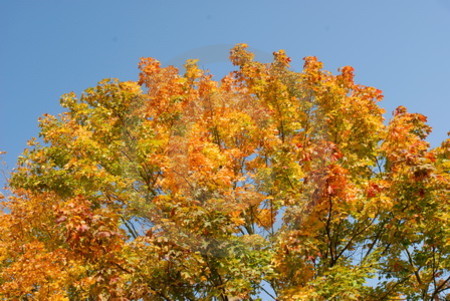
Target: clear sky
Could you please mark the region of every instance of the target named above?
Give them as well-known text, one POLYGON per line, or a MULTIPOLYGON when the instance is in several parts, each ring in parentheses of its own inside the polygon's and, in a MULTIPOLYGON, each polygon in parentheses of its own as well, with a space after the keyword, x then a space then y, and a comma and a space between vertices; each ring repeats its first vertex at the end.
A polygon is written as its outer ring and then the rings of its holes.
POLYGON ((181 65, 185 58, 200 58, 202 66, 222 75, 233 68, 227 62, 228 50, 235 43, 247 42, 260 59, 267 61, 273 51, 285 49, 292 58, 294 69, 300 71, 303 57, 313 55, 324 61, 326 69, 335 72, 340 66, 349 65, 355 66, 358 83, 374 86, 384 91, 385 99, 381 104, 390 113, 397 105, 406 105, 411 111, 426 114, 434 130, 430 140, 435 147, 450 129, 449 115, 450 111, 450 0, 292 0, 288 1, 242 0, 212 1, 175 0, 0 0, 0 150, 9 152, 4 157, 9 168, 13 167, 16 159, 25 146, 27 140, 38 133, 37 118, 44 113, 56 114, 60 111, 58 98, 61 94, 72 91, 79 92, 105 78, 114 77, 123 80, 136 80, 138 75, 137 64, 140 57, 155 57, 165 64, 181 65))

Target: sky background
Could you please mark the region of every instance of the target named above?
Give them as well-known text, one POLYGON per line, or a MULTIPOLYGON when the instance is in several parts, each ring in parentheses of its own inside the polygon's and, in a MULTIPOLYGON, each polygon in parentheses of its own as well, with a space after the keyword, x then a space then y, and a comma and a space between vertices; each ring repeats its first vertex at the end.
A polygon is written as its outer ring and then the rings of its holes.
POLYGON ((164 0, 53 0, 0 0, 0 150, 8 152, 3 157, 5 164, 0 167, 4 172, 13 168, 28 139, 38 134, 37 118, 45 113, 56 114, 60 112, 59 97, 63 94, 72 91, 79 93, 104 78, 118 78, 122 80, 136 80, 138 75, 137 64, 140 57, 155 57, 164 64, 182 65, 185 59, 198 58, 202 67, 210 69, 213 74, 223 75, 233 68, 227 61, 229 48, 238 43, 247 43, 261 61, 269 61, 273 52, 284 48, 293 60, 293 69, 301 71, 303 57, 314 55, 325 63, 325 69, 335 73, 340 66, 350 65, 356 68, 357 83, 376 87, 384 91, 385 99, 381 104, 387 111, 386 117, 390 118, 392 109, 400 105, 408 106, 409 110, 427 115, 434 130, 429 141, 436 147, 450 129, 449 115, 450 111, 450 0, 311 0, 271 1, 230 0, 226 1, 164 0))

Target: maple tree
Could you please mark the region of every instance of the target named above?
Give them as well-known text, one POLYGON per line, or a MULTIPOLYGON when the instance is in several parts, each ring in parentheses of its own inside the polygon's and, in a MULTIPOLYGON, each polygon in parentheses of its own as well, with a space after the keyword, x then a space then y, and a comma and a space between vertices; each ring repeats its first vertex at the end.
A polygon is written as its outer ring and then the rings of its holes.
POLYGON ((315 57, 306 57, 303 72, 291 71, 289 58, 284 51, 275 52, 273 63, 256 62, 245 44, 238 44, 231 51, 230 60, 238 68, 219 81, 198 67, 195 60, 187 60, 183 76, 174 66, 162 67, 156 59, 141 59, 139 82, 104 80, 78 97, 73 92, 63 96, 60 103, 67 111, 57 116, 45 115, 40 120, 40 139, 31 139, 11 176, 0 217, 0 296, 2 300, 223 300, 446 300, 450 295, 450 139, 432 150, 425 139, 431 130, 423 115, 408 112, 404 107, 397 107, 388 125, 384 124, 380 90, 355 83, 352 67, 342 67, 338 75, 327 72, 315 57))

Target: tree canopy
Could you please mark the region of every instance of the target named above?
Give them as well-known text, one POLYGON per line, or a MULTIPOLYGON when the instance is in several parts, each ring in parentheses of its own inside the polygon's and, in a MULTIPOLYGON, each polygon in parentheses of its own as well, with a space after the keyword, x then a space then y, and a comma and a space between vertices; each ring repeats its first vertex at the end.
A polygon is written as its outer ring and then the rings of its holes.
POLYGON ((398 106, 389 122, 385 124, 379 103, 383 98, 381 90, 354 83, 354 68, 345 66, 335 75, 325 70, 316 57, 306 57, 303 70, 297 73, 291 69, 289 57, 282 50, 275 52, 273 62, 265 64, 255 61, 246 44, 238 44, 230 51, 230 59, 237 69, 217 82, 192 59, 186 62, 184 75, 173 66, 163 67, 156 59, 144 58, 139 62, 139 82, 107 79, 77 96, 72 92, 60 98, 64 113, 57 116, 45 115, 39 120, 40 136, 30 141, 11 175, 0 218, 0 299, 5 300, 391 300, 445 300, 450 291, 450 139, 432 149, 426 139, 431 130, 424 116, 398 106))

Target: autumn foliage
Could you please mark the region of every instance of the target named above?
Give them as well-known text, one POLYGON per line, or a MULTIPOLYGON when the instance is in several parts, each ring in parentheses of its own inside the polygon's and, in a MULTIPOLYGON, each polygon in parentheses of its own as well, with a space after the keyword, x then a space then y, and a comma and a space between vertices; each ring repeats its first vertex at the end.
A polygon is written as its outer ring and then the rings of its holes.
POLYGON ((294 72, 284 51, 275 52, 273 63, 256 62, 245 44, 238 44, 231 51, 230 60, 238 69, 217 82, 192 59, 186 63, 184 76, 173 66, 164 67, 154 58, 141 59, 139 82, 104 80, 78 97, 71 92, 60 99, 65 112, 57 116, 45 115, 40 120, 40 137, 30 141, 11 176, 0 217, 0 300, 374 300, 444 300, 450 292, 450 139, 432 150, 425 139, 431 130, 423 115, 408 112, 404 107, 398 107, 386 125, 378 102, 383 98, 380 90, 354 83, 353 67, 342 67, 338 75, 327 72, 315 57, 306 57, 303 72, 294 72))

